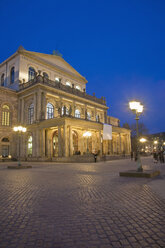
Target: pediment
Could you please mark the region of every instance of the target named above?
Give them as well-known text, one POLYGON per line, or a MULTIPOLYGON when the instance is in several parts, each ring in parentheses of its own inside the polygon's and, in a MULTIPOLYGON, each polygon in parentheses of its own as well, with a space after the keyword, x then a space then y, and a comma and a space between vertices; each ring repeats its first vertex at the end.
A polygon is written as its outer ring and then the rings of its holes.
POLYGON ((76 76, 77 76, 86 81, 86 79, 78 72, 68 63, 60 56, 56 55, 42 54, 43 53, 32 52, 24 50, 20 52, 24 54, 24 55, 28 55, 33 58, 39 60, 44 63, 48 64, 55 67, 55 68, 60 69, 76 76))

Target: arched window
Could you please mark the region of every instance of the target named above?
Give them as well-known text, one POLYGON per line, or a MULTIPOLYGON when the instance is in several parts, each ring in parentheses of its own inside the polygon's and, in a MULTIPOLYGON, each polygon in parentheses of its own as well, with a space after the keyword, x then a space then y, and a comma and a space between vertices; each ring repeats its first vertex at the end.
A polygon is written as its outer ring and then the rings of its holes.
POLYGON ((32 155, 32 136, 29 136, 28 139, 28 155, 32 155))
POLYGON ((12 67, 10 73, 10 83, 13 84, 15 79, 15 69, 16 68, 12 67))
POLYGON ((5 142, 9 142, 9 139, 5 137, 0 141, 5 142))
POLYGON ((9 126, 10 124, 10 110, 8 105, 3 105, 2 110, 2 125, 5 126, 9 126))
POLYGON ((43 72, 43 76, 46 78, 49 78, 48 74, 45 72, 43 72))
POLYGON ((91 115, 88 111, 87 113, 87 119, 90 120, 91 120, 91 115))
POLYGON ((28 79, 29 81, 33 79, 34 79, 35 75, 35 69, 33 67, 29 67, 28 75, 28 79))
POLYGON ((62 109, 62 115, 67 114, 65 115, 69 115, 69 109, 65 106, 63 106, 62 109))
POLYGON ((76 87, 75 88, 79 90, 81 90, 80 86, 76 85, 76 87))
POLYGON ((49 119, 54 118, 54 106, 50 103, 48 103, 47 106, 47 119, 49 119))
POLYGON ((4 86, 5 76, 4 72, 1 76, 1 86, 4 86))
POLYGON ((81 117, 80 112, 77 108, 75 111, 75 116, 76 118, 80 118, 81 117))
POLYGON ((71 87, 71 83, 68 81, 67 80, 66 85, 71 87))
POLYGON ((29 106, 28 111, 28 124, 32 124, 34 121, 34 104, 33 103, 29 106))

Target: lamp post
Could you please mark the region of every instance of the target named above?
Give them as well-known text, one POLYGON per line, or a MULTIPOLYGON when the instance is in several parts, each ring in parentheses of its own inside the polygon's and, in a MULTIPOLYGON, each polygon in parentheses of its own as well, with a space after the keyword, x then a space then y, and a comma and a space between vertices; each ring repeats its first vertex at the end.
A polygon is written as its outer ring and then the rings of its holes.
POLYGON ((143 170, 140 157, 139 150, 139 143, 138 145, 139 134, 138 123, 139 117, 143 111, 143 106, 140 102, 136 101, 132 101, 130 102, 129 103, 129 107, 135 115, 136 124, 137 142, 137 163, 138 167, 137 171, 140 172, 144 171, 143 170))
POLYGON ((84 137, 86 137, 87 139, 87 153, 89 153, 88 142, 88 138, 93 134, 90 134, 92 133, 88 131, 84 133, 83 136, 84 137))
POLYGON ((14 131, 18 133, 18 144, 19 148, 18 155, 18 166, 21 166, 20 157, 20 140, 21 134, 26 132, 27 129, 25 127, 19 126, 15 126, 13 129, 14 131))

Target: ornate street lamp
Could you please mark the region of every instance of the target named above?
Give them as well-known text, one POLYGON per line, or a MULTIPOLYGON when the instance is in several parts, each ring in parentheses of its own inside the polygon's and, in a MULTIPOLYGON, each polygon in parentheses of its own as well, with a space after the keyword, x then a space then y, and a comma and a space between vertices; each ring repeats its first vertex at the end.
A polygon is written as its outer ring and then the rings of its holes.
POLYGON ((18 133, 18 144, 19 148, 18 155, 18 166, 21 166, 20 157, 20 142, 21 134, 26 132, 28 130, 24 127, 21 126, 17 126, 13 128, 14 131, 18 133))
POLYGON ((87 139, 87 153, 89 153, 88 142, 88 138, 93 134, 90 134, 92 133, 88 131, 84 133, 83 136, 84 137, 86 137, 87 139))
POLYGON ((139 147, 138 140, 139 136, 138 123, 139 117, 143 111, 143 106, 140 102, 136 101, 132 101, 130 102, 129 103, 129 107, 135 115, 136 124, 137 142, 137 163, 138 167, 137 171, 140 172, 144 171, 143 170, 140 157, 139 151, 139 147))

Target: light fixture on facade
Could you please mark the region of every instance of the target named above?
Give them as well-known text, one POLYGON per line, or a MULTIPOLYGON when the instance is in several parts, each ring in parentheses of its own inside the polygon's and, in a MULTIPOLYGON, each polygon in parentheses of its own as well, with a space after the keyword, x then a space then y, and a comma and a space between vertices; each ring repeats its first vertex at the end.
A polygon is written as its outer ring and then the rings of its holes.
POLYGON ((83 136, 86 137, 90 137, 91 136, 91 132, 88 131, 84 133, 83 136))

